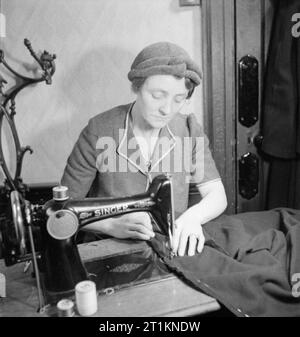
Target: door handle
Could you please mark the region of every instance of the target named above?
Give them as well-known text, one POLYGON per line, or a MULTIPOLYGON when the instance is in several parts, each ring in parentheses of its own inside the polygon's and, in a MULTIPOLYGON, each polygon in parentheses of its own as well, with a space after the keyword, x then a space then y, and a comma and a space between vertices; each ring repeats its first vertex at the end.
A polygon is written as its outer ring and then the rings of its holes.
POLYGON ((259 73, 258 71, 259 65, 257 60, 254 56, 246 55, 240 59, 238 66, 238 74, 239 78, 238 87, 238 119, 241 124, 246 127, 251 127, 258 121, 259 103, 259 73))
POLYGON ((260 149, 262 147, 263 139, 264 137, 262 135, 258 134, 259 135, 254 136, 253 140, 253 144, 255 145, 257 149, 260 149))

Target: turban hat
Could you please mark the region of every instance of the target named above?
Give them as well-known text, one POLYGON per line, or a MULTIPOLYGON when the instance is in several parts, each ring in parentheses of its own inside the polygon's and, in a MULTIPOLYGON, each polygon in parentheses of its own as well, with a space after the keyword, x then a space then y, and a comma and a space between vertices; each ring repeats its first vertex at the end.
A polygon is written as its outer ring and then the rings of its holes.
POLYGON ((189 78, 196 86, 200 84, 202 76, 201 70, 184 49, 177 45, 169 42, 157 42, 146 47, 137 55, 132 64, 131 69, 128 74, 128 78, 131 82, 136 78, 145 78, 154 75, 173 75, 182 78, 189 78))

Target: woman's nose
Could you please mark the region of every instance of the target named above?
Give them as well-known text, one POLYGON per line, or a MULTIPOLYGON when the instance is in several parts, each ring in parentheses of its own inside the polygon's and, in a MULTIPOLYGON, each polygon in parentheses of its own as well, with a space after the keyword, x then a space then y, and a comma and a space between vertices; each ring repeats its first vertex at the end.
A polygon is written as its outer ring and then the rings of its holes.
POLYGON ((160 113, 165 116, 170 114, 172 111, 172 105, 171 101, 166 99, 161 105, 159 109, 160 113))

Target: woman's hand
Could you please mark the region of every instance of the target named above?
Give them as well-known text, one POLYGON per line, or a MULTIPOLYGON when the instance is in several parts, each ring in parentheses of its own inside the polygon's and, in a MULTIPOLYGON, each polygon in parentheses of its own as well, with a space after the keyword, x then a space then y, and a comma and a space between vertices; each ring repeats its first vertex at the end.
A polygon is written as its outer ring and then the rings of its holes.
POLYGON ((188 246, 187 254, 192 257, 196 252, 200 253, 203 249, 205 238, 203 232, 201 223, 193 218, 187 213, 184 213, 175 221, 176 227, 172 240, 172 246, 173 252, 177 255, 181 256, 185 255, 188 246))
POLYGON ((149 240, 154 237, 154 234, 149 214, 145 212, 133 212, 135 213, 130 213, 117 217, 112 217, 105 223, 101 227, 101 232, 108 235, 116 238, 125 239, 129 238, 132 239, 149 240))
POLYGON ((199 253, 203 250, 205 239, 202 228, 202 225, 222 214, 226 208, 227 202, 225 190, 221 180, 217 180, 203 184, 197 185, 202 199, 199 203, 192 206, 183 213, 175 222, 177 229, 176 229, 172 239, 172 245, 174 253, 180 256, 184 256, 187 246, 188 248, 188 255, 193 255, 197 252, 199 253))

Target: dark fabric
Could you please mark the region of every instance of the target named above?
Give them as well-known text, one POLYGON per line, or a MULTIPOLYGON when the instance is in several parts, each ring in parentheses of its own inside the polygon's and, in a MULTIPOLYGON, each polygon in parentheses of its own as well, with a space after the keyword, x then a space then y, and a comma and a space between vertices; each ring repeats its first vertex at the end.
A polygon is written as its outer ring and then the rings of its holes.
POLYGON ((300 87, 299 83, 300 75, 300 38, 296 38, 292 36, 292 26, 296 23, 291 20, 293 15, 300 12, 300 0, 280 0, 276 1, 277 7, 274 16, 273 26, 267 63, 267 69, 265 78, 264 93, 264 98, 262 114, 262 130, 263 138, 262 150, 266 153, 273 156, 281 158, 295 158, 296 154, 300 152, 300 126, 299 109, 300 87))
POLYGON ((266 208, 271 209, 275 207, 282 207, 299 208, 300 204, 299 190, 300 178, 300 115, 299 111, 300 89, 300 38, 296 38, 292 36, 292 27, 297 23, 291 19, 294 14, 300 12, 300 0, 279 0, 274 2, 276 6, 274 15, 273 26, 267 63, 267 69, 265 78, 262 117, 262 132, 263 138, 262 149, 266 154, 270 156, 270 167, 266 203, 266 208))
POLYGON ((292 289, 296 274, 300 272, 300 211, 289 209, 278 209, 273 211, 246 213, 235 216, 223 216, 204 225, 205 245, 202 253, 194 256, 175 257, 171 258, 163 236, 158 233, 150 243, 155 251, 160 255, 169 268, 191 286, 215 298, 237 316, 300 316, 300 297, 293 296, 292 289))
POLYGON ((275 158, 271 160, 270 166, 268 180, 267 200, 266 209, 272 209, 278 207, 288 207, 298 209, 300 209, 300 156, 296 159, 284 160, 275 158))

